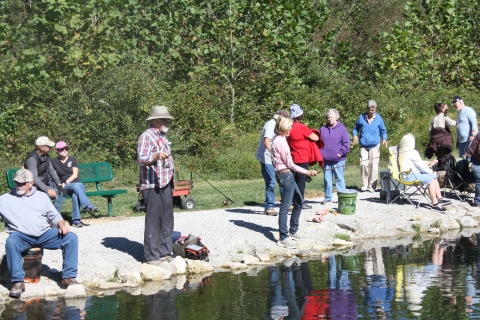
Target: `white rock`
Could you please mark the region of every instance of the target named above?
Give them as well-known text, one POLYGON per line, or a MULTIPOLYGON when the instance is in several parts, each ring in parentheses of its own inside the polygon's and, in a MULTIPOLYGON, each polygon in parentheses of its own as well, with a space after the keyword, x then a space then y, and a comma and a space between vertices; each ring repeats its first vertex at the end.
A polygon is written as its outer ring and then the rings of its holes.
POLYGON ((460 225, 465 228, 471 228, 478 227, 479 225, 477 221, 470 216, 464 216, 460 218, 460 225))
POLYGON ((249 254, 246 254, 242 256, 242 258, 241 262, 248 265, 256 264, 260 261, 259 258, 258 258, 254 256, 249 254))
POLYGON ((211 272, 214 270, 212 266, 207 262, 198 260, 193 260, 187 259, 187 273, 198 274, 209 272, 211 272))
POLYGON ((353 246, 356 244, 352 242, 351 242, 341 239, 336 238, 333 243, 333 245, 338 247, 339 246, 353 246))
POLYGON ((184 259, 182 257, 178 256, 177 256, 170 264, 176 268, 176 274, 185 274, 186 272, 186 263, 184 259))
POLYGON ((63 296, 67 299, 77 298, 86 297, 85 287, 81 284, 77 284, 75 285, 71 285, 66 289, 65 296, 63 296))
POLYGON ((140 274, 143 280, 146 281, 159 281, 169 279, 171 276, 171 272, 162 268, 155 266, 147 264, 142 264, 140 268, 140 274))
POLYGON ((268 253, 264 252, 258 252, 257 251, 256 256, 259 260, 259 261, 266 262, 270 262, 271 260, 271 258, 268 253))

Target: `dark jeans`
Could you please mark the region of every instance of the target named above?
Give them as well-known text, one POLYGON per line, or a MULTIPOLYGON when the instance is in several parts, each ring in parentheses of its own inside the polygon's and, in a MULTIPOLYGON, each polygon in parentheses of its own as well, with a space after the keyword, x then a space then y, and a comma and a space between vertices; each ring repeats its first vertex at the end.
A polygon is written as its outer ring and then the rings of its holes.
POLYGON ((475 177, 475 181, 476 185, 475 186, 475 190, 474 203, 480 205, 480 161, 473 157, 471 157, 472 166, 472 170, 475 177))
POLYGON ((144 255, 145 261, 153 261, 171 254, 172 250, 172 235, 174 226, 173 205, 173 199, 171 186, 169 185, 163 189, 158 188, 142 190, 142 194, 146 208, 144 240, 144 255))
MULTIPOLYGON (((303 200, 304 197, 304 192, 306 184, 306 176, 307 175, 296 172, 295 173, 295 181, 297 185, 299 190, 303 200)), ((308 162, 306 163, 294 163, 297 165, 307 170, 309 170, 309 164, 308 162)))
POLYGON ((289 237, 288 233, 289 231, 292 235, 298 231, 300 214, 303 203, 303 199, 299 192, 295 182, 293 172, 285 172, 287 173, 278 174, 279 183, 282 187, 281 192, 281 200, 279 216, 279 224, 280 240, 284 240, 289 237), (294 208, 291 215, 290 224, 290 228, 287 227, 288 214, 291 203, 292 204, 292 200, 294 208))

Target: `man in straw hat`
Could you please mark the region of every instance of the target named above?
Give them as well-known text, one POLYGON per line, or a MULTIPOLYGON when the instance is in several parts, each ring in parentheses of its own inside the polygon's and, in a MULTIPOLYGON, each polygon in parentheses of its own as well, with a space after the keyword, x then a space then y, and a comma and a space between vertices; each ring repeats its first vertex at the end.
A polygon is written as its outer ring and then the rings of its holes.
POLYGON ((37 189, 48 194, 51 199, 54 199, 54 207, 60 212, 65 200, 66 192, 63 188, 57 174, 52 165, 50 160, 49 153, 51 148, 56 144, 44 135, 36 139, 35 144, 36 145, 35 150, 28 154, 24 164, 24 167, 32 172, 34 179, 34 184, 37 189), (49 184, 51 179, 57 187, 56 189, 49 184))
POLYGON ((153 106, 151 114, 146 120, 151 122, 149 128, 143 132, 139 138, 137 152, 138 156, 137 161, 140 166, 140 187, 146 208, 144 239, 144 259, 146 263, 158 265, 165 261, 170 262, 172 250, 172 236, 174 224, 173 208, 174 164, 169 142, 165 135, 168 130, 171 119, 175 119, 169 113, 168 108, 164 106, 153 106))
POLYGON ((5 243, 7 263, 13 285, 10 291, 10 297, 18 299, 25 290, 24 278, 25 274, 22 264, 22 253, 34 247, 49 249, 62 249, 63 255, 63 276, 62 285, 67 287, 74 284, 79 284, 76 280, 78 265, 78 239, 76 233, 70 233, 68 227, 49 199, 34 186, 34 175, 27 169, 19 169, 13 180, 16 187, 9 192, 0 196, 0 214, 5 221, 5 228, 9 236, 5 243), (57 227, 52 229, 51 225, 57 227))

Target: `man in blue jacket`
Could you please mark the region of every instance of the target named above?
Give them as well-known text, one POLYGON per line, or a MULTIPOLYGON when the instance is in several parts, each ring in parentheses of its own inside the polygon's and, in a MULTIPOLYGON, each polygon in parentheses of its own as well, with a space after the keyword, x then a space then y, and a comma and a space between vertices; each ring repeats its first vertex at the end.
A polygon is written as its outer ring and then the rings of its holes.
POLYGON ((452 105, 456 110, 458 114, 457 119, 457 145, 459 152, 459 157, 463 157, 472 142, 478 131, 477 116, 475 111, 470 107, 466 106, 463 100, 460 96, 455 96, 452 100, 452 105))
POLYGON ((374 192, 376 188, 378 173, 378 165, 380 157, 380 137, 382 138, 382 142, 385 147, 388 147, 387 136, 387 131, 385 125, 381 116, 376 113, 377 103, 373 100, 369 100, 367 104, 367 112, 360 115, 356 122, 355 126, 352 131, 354 145, 359 141, 358 135, 360 132, 360 169, 362 180, 362 186, 360 190, 374 192))

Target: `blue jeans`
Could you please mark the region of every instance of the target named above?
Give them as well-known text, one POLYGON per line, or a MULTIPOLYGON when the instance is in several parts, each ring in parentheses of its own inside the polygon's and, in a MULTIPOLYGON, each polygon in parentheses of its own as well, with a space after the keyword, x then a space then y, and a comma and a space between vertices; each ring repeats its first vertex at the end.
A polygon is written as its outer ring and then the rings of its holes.
POLYGON ((280 240, 284 240, 289 237, 288 232, 292 234, 296 233, 298 231, 300 214, 303 203, 303 199, 297 186, 294 179, 294 174, 291 172, 285 172, 287 173, 278 174, 279 180, 279 184, 282 188, 281 193, 281 200, 279 216, 279 224, 280 240), (294 207, 291 216, 290 222, 290 226, 289 231, 287 225, 288 215, 290 206, 293 202, 294 207))
POLYGON ((53 204, 55 208, 58 212, 61 212, 61 210, 66 199, 66 197, 61 194, 57 188, 52 188, 56 193, 57 195, 55 199, 53 204))
POLYGON ((333 174, 335 177, 335 183, 337 192, 342 191, 346 189, 344 177, 344 171, 346 160, 341 160, 343 161, 335 162, 325 161, 324 166, 324 178, 325 196, 325 200, 332 201, 332 193, 333 189, 332 178, 333 174))
POLYGON ((269 210, 274 208, 275 202, 275 196, 274 189, 276 185, 275 171, 273 165, 271 164, 260 163, 261 165, 261 170, 263 178, 265 182, 265 200, 264 207, 265 205, 265 210, 269 210))
POLYGON ((78 236, 74 233, 70 232, 65 235, 60 235, 57 228, 51 228, 39 237, 35 237, 29 236, 20 232, 14 232, 10 234, 6 241, 5 245, 8 269, 11 275, 11 282, 23 282, 25 273, 24 272, 22 261, 22 253, 33 247, 37 247, 51 250, 58 249, 62 249, 63 257, 63 279, 68 278, 74 278, 77 276, 78 260, 78 236))
POLYGON ((470 158, 472 164, 472 168, 475 178, 476 185, 475 186, 475 190, 474 203, 480 205, 480 161, 473 157, 470 158))
POLYGON ((78 182, 72 183, 66 184, 64 188, 72 198, 72 219, 77 220, 81 219, 80 208, 85 208, 91 203, 85 193, 85 184, 78 182))
POLYGON ((458 143, 459 157, 462 158, 470 146, 471 142, 468 140, 464 142, 460 142, 458 143))

